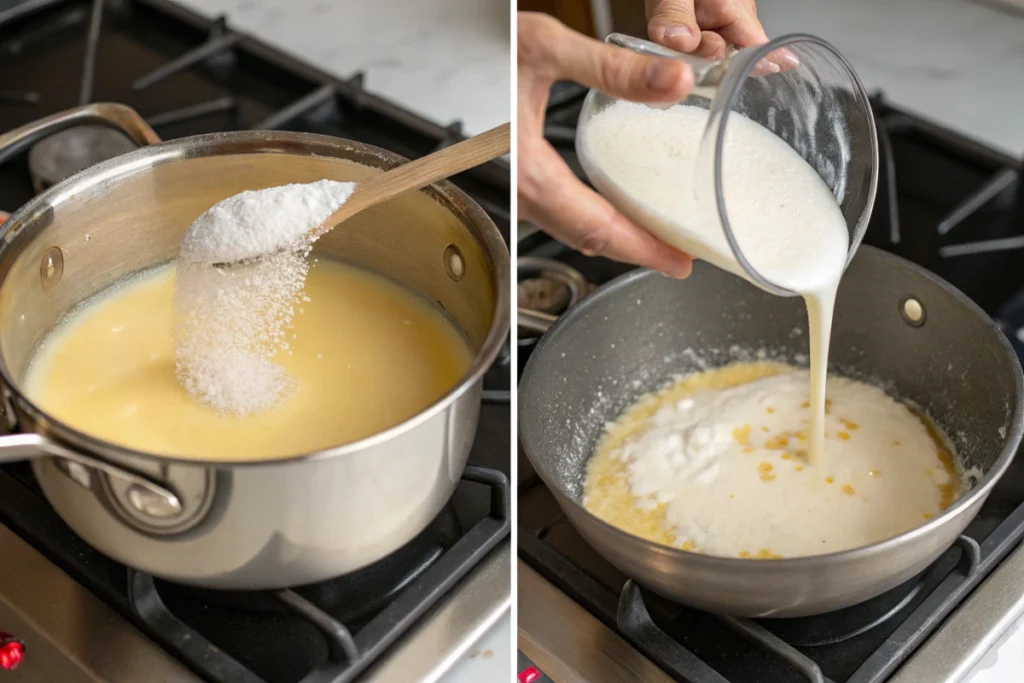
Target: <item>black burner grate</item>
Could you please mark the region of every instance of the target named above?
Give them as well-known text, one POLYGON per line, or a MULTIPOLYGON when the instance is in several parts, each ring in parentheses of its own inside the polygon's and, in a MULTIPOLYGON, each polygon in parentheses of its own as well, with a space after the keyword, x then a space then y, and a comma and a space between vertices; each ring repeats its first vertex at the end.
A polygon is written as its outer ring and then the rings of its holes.
MULTIPOLYGON (((901 664, 1001 561, 1024 539, 1024 462, 1018 459, 993 490, 980 513, 956 544, 920 575, 874 600, 829 614, 798 619, 758 620, 728 618, 682 607, 641 589, 600 557, 574 529, 520 451, 518 491, 519 555, 542 575, 623 636, 675 679, 687 683, 881 683, 901 664)), ((1024 242, 1024 194, 1020 183, 1021 163, 952 133, 906 115, 876 95, 873 104, 880 134, 882 169, 877 200, 865 242, 914 260, 952 283, 1000 321, 1024 358, 1024 276, 1017 265, 1024 242)), ((545 136, 583 178, 574 150, 575 125, 586 89, 565 82, 552 89, 545 136)), ((576 269, 589 283, 602 284, 629 270, 628 266, 585 256, 556 243, 538 231, 519 241, 519 255, 553 259, 576 269)), ((520 347, 520 372, 533 348, 520 347)))
POLYGON ((242 594, 207 591, 169 583, 129 569, 101 555, 74 534, 43 498, 27 465, 0 468, 0 522, 22 536, 81 583, 138 624, 151 637, 211 683, 352 683, 497 545, 510 534, 510 484, 505 473, 480 466, 468 466, 449 509, 404 548, 353 575, 291 590, 242 594), (462 532, 464 499, 486 490, 487 510, 468 530, 462 532), (365 604, 368 598, 363 591, 385 600, 349 617, 353 601, 365 604))
MULTIPOLYGON (((358 593, 348 592, 332 607, 308 596, 308 591, 300 588, 266 593, 258 597, 274 597, 285 609, 284 618, 304 620, 320 632, 316 649, 326 646, 326 657, 301 678, 302 682, 327 681, 334 683, 351 683, 377 657, 398 640, 414 622, 436 603, 508 534, 510 527, 509 486, 507 477, 502 472, 469 466, 463 476, 464 484, 484 485, 490 489, 491 512, 431 563, 420 576, 371 618, 346 625, 337 615, 337 609, 345 609, 344 598, 361 599, 358 593)), ((214 681, 228 683, 266 683, 271 679, 262 677, 237 660, 223 647, 210 641, 198 630, 178 617, 162 596, 162 591, 179 592, 177 602, 184 610, 210 609, 210 602, 190 600, 187 588, 184 603, 181 595, 182 587, 165 585, 146 574, 128 570, 127 598, 131 608, 161 643, 193 668, 214 681)), ((245 648, 246 634, 234 632, 230 639, 246 658, 261 659, 260 655, 245 648)), ((289 662, 289 677, 296 672, 289 662)), ((385 558, 380 564, 389 563, 392 558, 385 558)), ((252 616, 245 617, 252 628, 252 616)), ((263 662, 262 670, 273 662, 263 662)))
MULTIPOLYGON (((0 130, 6 130, 85 101, 117 101, 133 107, 166 139, 218 131, 271 128, 321 133, 376 145, 412 159, 464 138, 459 120, 442 125, 421 118, 372 93, 362 72, 343 79, 316 69, 232 29, 226 17, 210 21, 166 0, 28 0, 0 12, 0 130)), ((487 210, 505 237, 509 235, 510 170, 506 160, 496 160, 456 176, 453 180, 487 210)), ((34 195, 21 162, 0 167, 0 207, 11 212, 34 195)))

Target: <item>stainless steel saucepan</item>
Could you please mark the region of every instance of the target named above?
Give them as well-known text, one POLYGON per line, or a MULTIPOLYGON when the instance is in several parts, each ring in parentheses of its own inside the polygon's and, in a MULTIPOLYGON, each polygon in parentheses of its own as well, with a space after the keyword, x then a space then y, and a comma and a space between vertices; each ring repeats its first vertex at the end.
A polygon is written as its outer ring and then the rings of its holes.
MULTIPOLYGON (((850 376, 880 383, 895 395, 919 405, 943 427, 968 466, 978 466, 984 474, 970 492, 936 518, 896 537, 858 549, 810 557, 775 560, 745 560, 696 554, 646 541, 613 527, 589 513, 581 504, 583 470, 605 425, 642 394, 662 387, 673 375, 721 365, 762 349, 771 358, 793 361, 807 350, 806 315, 801 300, 773 296, 722 270, 698 262, 691 278, 678 282, 649 271, 634 271, 604 286, 561 317, 542 338, 524 370, 519 387, 519 439, 537 473, 552 491, 568 518, 595 549, 636 582, 671 600, 714 612, 751 617, 790 617, 822 613, 869 599, 913 577, 949 547, 977 513, 995 484, 1008 468, 1024 433, 1024 380, 1019 362, 1007 340, 985 313, 952 286, 911 263, 876 249, 862 246, 846 273, 839 292, 830 355, 832 368, 850 376)), ((519 326, 544 327, 544 316, 520 316, 519 326)))
POLYGON ((48 500, 74 530, 102 552, 126 564, 170 580, 221 589, 269 589, 315 582, 364 567, 407 543, 438 514, 459 481, 473 441, 480 405, 482 376, 497 354, 508 332, 509 254, 500 234, 483 210, 450 183, 442 182, 365 211, 319 241, 315 251, 389 276, 442 306, 461 329, 476 356, 465 377, 442 398, 405 422, 366 439, 313 453, 261 462, 200 462, 124 449, 61 424, 26 397, 19 387, 35 348, 74 305, 128 275, 174 259, 183 230, 209 206, 240 191, 325 178, 356 182, 403 163, 404 159, 378 148, 327 136, 271 131, 212 134, 162 143, 134 111, 121 105, 95 104, 52 116, 0 136, 0 161, 49 135, 74 126, 99 124, 123 131, 142 148, 93 167, 47 190, 12 215, 0 229, 0 374, 3 428, 13 432, 0 437, 0 463, 29 458, 48 500))

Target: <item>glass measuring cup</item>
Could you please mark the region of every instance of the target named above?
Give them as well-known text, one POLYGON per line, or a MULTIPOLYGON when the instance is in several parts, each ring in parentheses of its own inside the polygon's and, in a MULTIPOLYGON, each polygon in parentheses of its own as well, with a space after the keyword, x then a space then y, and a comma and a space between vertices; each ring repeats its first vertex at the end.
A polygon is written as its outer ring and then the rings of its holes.
POLYGON ((849 62, 828 43, 811 35, 795 34, 777 38, 762 46, 736 50, 720 61, 709 61, 680 53, 645 40, 621 34, 610 34, 605 42, 646 55, 678 59, 692 66, 696 87, 682 103, 710 111, 698 151, 697 187, 679 190, 695 192, 698 202, 711 205, 724 233, 727 249, 701 241, 698 235, 677 226, 671 230, 634 201, 592 161, 587 152, 587 124, 592 117, 617 100, 599 91, 589 91, 579 118, 576 150, 585 172, 598 190, 629 217, 655 233, 659 238, 697 257, 736 274, 777 295, 792 296, 797 293, 766 278, 752 266, 730 224, 723 189, 723 176, 728 173, 723 152, 726 132, 731 115, 745 116, 779 136, 814 168, 836 198, 845 217, 850 236, 847 266, 861 243, 870 218, 877 187, 879 161, 877 135, 868 95, 849 62), (777 72, 769 62, 789 65, 777 72))

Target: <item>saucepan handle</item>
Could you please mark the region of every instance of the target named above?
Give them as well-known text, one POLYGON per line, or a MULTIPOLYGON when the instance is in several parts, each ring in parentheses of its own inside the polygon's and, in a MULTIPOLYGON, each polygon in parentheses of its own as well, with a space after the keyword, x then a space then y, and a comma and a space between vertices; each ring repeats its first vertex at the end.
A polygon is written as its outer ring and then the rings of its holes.
POLYGON ((520 307, 517 311, 517 327, 542 335, 546 332, 556 320, 556 316, 542 312, 520 307))
POLYGON ((10 463, 49 456, 59 458, 94 469, 121 480, 130 486, 142 490, 139 492, 149 500, 159 500, 163 506, 170 508, 180 507, 182 503, 177 495, 165 487, 139 474, 134 473, 95 457, 85 455, 53 442, 38 433, 14 433, 0 436, 0 464, 10 463))
POLYGON ((0 165, 25 150, 37 142, 58 132, 83 125, 101 125, 122 132, 140 146, 145 146, 161 142, 160 138, 135 110, 125 105, 114 103, 95 103, 66 110, 32 122, 0 135, 0 165))

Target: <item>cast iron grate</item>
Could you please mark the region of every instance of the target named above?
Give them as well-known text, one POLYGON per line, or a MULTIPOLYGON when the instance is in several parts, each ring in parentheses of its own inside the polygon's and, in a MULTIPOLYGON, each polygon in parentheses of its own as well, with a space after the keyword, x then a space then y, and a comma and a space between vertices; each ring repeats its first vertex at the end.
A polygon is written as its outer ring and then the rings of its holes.
MULTIPOLYGON (((394 643, 510 532, 510 484, 503 473, 470 465, 463 474, 463 482, 490 487, 491 513, 478 523, 428 567, 419 578, 373 618, 356 630, 348 627, 326 609, 296 590, 287 589, 271 593, 287 609, 312 623, 321 633, 327 645, 327 658, 302 678, 303 682, 350 683, 394 643)), ((262 678, 237 661, 175 615, 161 597, 157 582, 148 574, 128 570, 128 599, 132 609, 161 643, 191 667, 212 681, 227 683, 268 683, 262 678)))
MULTIPOLYGON (((166 0, 31 0, 0 12, 0 56, 6 66, 0 74, 0 130, 7 130, 41 116, 93 100, 119 101, 137 109, 164 139, 223 130, 256 129, 287 129, 334 135, 377 145, 412 159, 465 138, 460 120, 443 125, 421 118, 372 93, 362 72, 342 78, 320 71, 231 28, 226 16, 208 20, 166 0), (73 87, 66 70, 68 64, 82 64, 82 73, 73 87)), ((509 233, 510 168, 507 160, 499 159, 458 175, 453 181, 473 197, 495 220, 507 240, 509 233)), ((33 195, 8 189, 0 195, 6 210, 13 210, 33 195)))
POLYGON ((468 465, 456 495, 480 488, 488 492, 489 508, 484 516, 463 533, 449 508, 407 547, 350 576, 296 589, 243 594, 200 590, 166 582, 122 566, 91 548, 68 528, 43 497, 27 465, 0 468, 0 520, 105 601, 127 616, 152 638, 210 683, 348 683, 355 681, 511 532, 510 487, 507 476, 498 470, 468 465), (394 584, 395 558, 406 550, 415 557, 415 574, 376 604, 358 610, 348 603, 377 599, 394 584))

